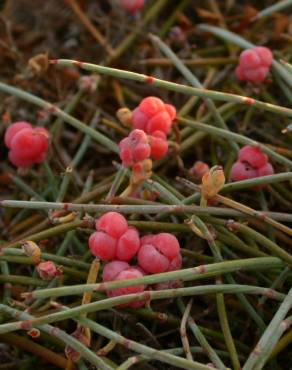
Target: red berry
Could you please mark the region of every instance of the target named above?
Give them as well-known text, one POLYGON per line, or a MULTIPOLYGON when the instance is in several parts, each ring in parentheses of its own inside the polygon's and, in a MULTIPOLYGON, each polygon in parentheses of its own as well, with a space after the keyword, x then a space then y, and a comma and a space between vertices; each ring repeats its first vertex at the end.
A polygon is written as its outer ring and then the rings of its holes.
MULTIPOLYGON (((146 286, 142 284, 139 285, 126 287, 122 288, 118 288, 108 291, 107 293, 109 297, 113 297, 130 294, 139 293, 143 292, 145 290, 146 286)), ((115 281, 119 281, 131 279, 135 279, 140 278, 144 276, 143 272, 139 269, 134 267, 129 268, 122 271, 115 277, 115 281)), ((136 308, 142 306, 146 303, 143 301, 135 301, 137 302, 133 302, 126 304, 122 305, 119 307, 124 307, 128 306, 136 308)))
POLYGON ((21 122, 16 122, 10 125, 6 130, 4 138, 5 145, 9 148, 11 148, 11 143, 12 139, 16 133, 25 128, 32 128, 32 127, 30 123, 23 121, 19 121, 21 122))
POLYGON ((135 256, 138 251, 140 247, 140 240, 138 231, 134 228, 130 228, 119 238, 116 251, 116 258, 122 261, 128 261, 135 256))
POLYGON ((176 237, 173 235, 169 233, 160 233, 156 235, 152 241, 152 243, 156 248, 156 249, 160 252, 170 260, 177 256, 179 254, 180 250, 180 246, 178 241, 176 237))
POLYGON ((270 49, 266 47, 259 46, 254 48, 256 51, 258 55, 261 60, 263 66, 270 67, 270 66, 272 63, 273 59, 273 55, 270 49))
POLYGON ((176 109, 173 105, 169 104, 166 104, 164 105, 165 109, 169 115, 172 121, 173 120, 176 118, 176 109))
POLYGON ((90 236, 88 241, 89 247, 93 255, 101 259, 102 260, 109 261, 114 259, 115 257, 116 252, 117 240, 104 232, 99 231, 94 233, 90 236))
POLYGON ((149 118, 148 117, 148 116, 143 113, 138 106, 137 108, 135 108, 132 114, 132 121, 134 128, 146 131, 146 126, 149 118))
POLYGON ((274 170, 273 166, 269 163, 266 164, 258 169, 258 175, 259 177, 264 176, 272 175, 274 174, 274 170))
POLYGON ((257 67, 261 66, 262 62, 261 59, 255 49, 257 48, 253 48, 253 49, 244 50, 240 55, 240 59, 239 61, 241 66, 245 69, 253 69, 257 67))
MULTIPOLYGON (((150 136, 149 138, 151 150, 151 158, 155 160, 159 160, 165 157, 168 151, 168 140, 153 136, 150 136)), ((158 132, 160 131, 156 131, 154 132, 158 132)))
POLYGON ((141 130, 135 129, 130 133, 128 137, 122 140, 119 145, 120 151, 120 157, 124 165, 129 166, 149 158, 151 150, 148 142, 148 138, 145 132, 141 130))
POLYGON ((139 105, 139 107, 142 113, 143 113, 150 118, 159 113, 165 110, 165 107, 163 101, 156 97, 151 96, 144 98, 139 105))
POLYGON ((138 259, 139 266, 141 266, 144 271, 150 273, 159 273, 167 271, 169 266, 169 261, 167 257, 166 257, 157 250, 153 245, 149 244, 144 244, 146 245, 142 245, 138 253, 137 259, 138 259))
POLYGON ((172 121, 169 115, 166 111, 161 111, 156 114, 151 118, 149 120, 146 127, 146 131, 148 134, 152 134, 154 132, 158 130, 168 134, 171 128, 171 125, 172 121))
POLYGON ((231 169, 231 180, 234 181, 238 181, 250 179, 254 178, 258 176, 258 171, 256 170, 247 163, 244 163, 240 161, 236 161, 238 162, 234 163, 231 169))
POLYGON ((242 52, 239 59, 239 64, 235 71, 236 75, 239 80, 243 80, 248 81, 255 83, 260 83, 264 81, 268 73, 273 60, 272 53, 269 48, 263 47, 254 47, 256 48, 249 49, 242 52))
POLYGON ((25 168, 26 167, 30 167, 34 162, 33 160, 27 159, 22 158, 21 153, 22 152, 18 152, 10 150, 8 154, 8 157, 10 161, 13 165, 17 167, 21 167, 25 168))
POLYGON ((106 233, 110 236, 117 239, 121 237, 128 229, 128 225, 127 221, 123 215, 119 213, 115 212, 108 212, 102 216, 97 220, 95 225, 97 231, 102 231, 106 233))
POLYGON ((266 154, 262 152, 260 148, 258 147, 253 146, 249 145, 247 145, 242 148, 241 148, 239 152, 238 159, 242 162, 246 162, 251 166, 257 169, 263 166, 268 163, 268 158, 266 154))
POLYGON ((127 11, 132 14, 134 14, 138 12, 139 10, 143 8, 145 0, 120 0, 120 3, 123 9, 127 11))
POLYGON ((130 268, 130 266, 127 262, 115 260, 116 261, 112 261, 106 264, 103 270, 103 276, 102 274, 103 282, 114 281, 117 276, 122 271, 130 268))

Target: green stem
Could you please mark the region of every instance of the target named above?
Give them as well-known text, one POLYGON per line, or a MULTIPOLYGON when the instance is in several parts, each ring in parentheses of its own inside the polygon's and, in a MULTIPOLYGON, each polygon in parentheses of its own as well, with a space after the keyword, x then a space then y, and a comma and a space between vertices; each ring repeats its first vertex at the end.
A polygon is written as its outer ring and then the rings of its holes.
POLYGON ((36 290, 27 294, 34 298, 55 297, 73 295, 80 295, 87 291, 104 291, 119 287, 135 286, 141 284, 153 284, 173 280, 180 279, 184 281, 194 281, 233 272, 240 270, 244 270, 249 271, 262 269, 265 270, 283 266, 282 262, 279 258, 273 257, 261 257, 257 258, 240 259, 233 261, 227 261, 210 264, 176 271, 150 275, 141 278, 95 284, 89 284, 73 285, 66 287, 62 287, 51 289, 36 290))
POLYGON ((149 76, 133 72, 121 70, 113 68, 73 60, 63 59, 58 59, 50 62, 62 67, 68 67, 77 66, 83 69, 91 72, 114 77, 137 81, 143 83, 150 84, 154 86, 181 93, 188 95, 198 96, 215 100, 234 102, 240 104, 251 105, 262 110, 277 113, 285 116, 292 117, 292 109, 276 105, 266 103, 261 101, 246 97, 243 97, 235 94, 231 94, 210 90, 197 88, 179 84, 159 79, 149 76))

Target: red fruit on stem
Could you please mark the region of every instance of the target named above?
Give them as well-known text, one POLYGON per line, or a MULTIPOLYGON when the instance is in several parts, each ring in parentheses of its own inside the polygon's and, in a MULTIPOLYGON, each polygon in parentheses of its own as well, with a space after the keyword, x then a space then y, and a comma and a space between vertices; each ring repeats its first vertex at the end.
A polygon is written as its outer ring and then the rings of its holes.
POLYGON ((138 251, 140 247, 140 240, 138 231, 134 228, 130 228, 119 238, 116 251, 116 258, 122 261, 129 261, 135 256, 138 251))
POLYGON ((36 269, 41 279, 46 280, 50 280, 59 275, 59 272, 54 262, 50 261, 44 261, 46 262, 41 262, 37 265, 36 269))
POLYGON ((115 260, 106 264, 103 270, 102 279, 103 277, 103 282, 111 281, 115 280, 115 279, 120 272, 122 272, 122 271, 130 268, 130 266, 127 262, 115 260))
POLYGON ((11 143, 12 139, 15 135, 17 133, 23 129, 26 128, 32 128, 31 124, 27 122, 23 121, 19 121, 21 122, 16 122, 10 125, 6 130, 4 138, 5 145, 9 148, 11 148, 11 143))
POLYGON ((264 176, 272 175, 274 174, 274 170, 273 166, 269 163, 266 164, 258 169, 258 175, 259 177, 264 176))
POLYGON ((144 244, 140 249, 137 257, 139 265, 145 272, 150 273, 159 273, 167 271, 169 267, 169 261, 167 257, 166 257, 157 250, 153 245, 149 244, 144 244))
POLYGON ((121 237, 128 229, 128 225, 127 221, 123 215, 117 212, 107 212, 98 219, 96 221, 95 226, 97 231, 102 231, 106 233, 112 237, 117 239, 121 237))
POLYGON ((132 114, 132 121, 134 128, 139 129, 145 131, 148 120, 149 119, 147 115, 146 115, 141 111, 139 107, 138 107, 136 108, 135 108, 132 114))
POLYGON ((151 158, 155 160, 159 160, 165 157, 168 151, 168 140, 153 136, 151 136, 149 137, 151 152, 151 158))
POLYGON ((268 158, 266 154, 262 152, 260 148, 258 147, 253 146, 249 145, 245 145, 247 146, 242 147, 239 152, 238 159, 242 162, 246 162, 251 166, 257 169, 267 164, 268 162, 268 158))
POLYGON ((156 131, 161 131, 165 133, 166 134, 168 134, 171 128, 172 121, 169 115, 166 111, 161 111, 156 114, 151 118, 149 120, 146 126, 146 131, 149 135, 156 131))
POLYGON ((165 107, 163 101, 159 98, 151 96, 144 98, 139 105, 140 111, 144 113, 148 118, 152 117, 160 112, 165 110, 165 107))
POLYGON ((117 239, 116 239, 105 233, 101 231, 99 231, 94 233, 90 236, 88 241, 89 247, 93 255, 104 261, 109 261, 114 259, 116 254, 117 239))
POLYGON ((258 176, 258 171, 252 167, 247 163, 244 163, 240 161, 238 161, 234 163, 231 169, 231 180, 234 181, 238 181, 250 179, 255 178, 258 176))
POLYGON ((169 233, 160 233, 156 235, 152 241, 152 243, 156 248, 159 252, 160 252, 170 260, 177 256, 179 254, 180 250, 180 246, 178 241, 176 237, 173 235, 169 233))

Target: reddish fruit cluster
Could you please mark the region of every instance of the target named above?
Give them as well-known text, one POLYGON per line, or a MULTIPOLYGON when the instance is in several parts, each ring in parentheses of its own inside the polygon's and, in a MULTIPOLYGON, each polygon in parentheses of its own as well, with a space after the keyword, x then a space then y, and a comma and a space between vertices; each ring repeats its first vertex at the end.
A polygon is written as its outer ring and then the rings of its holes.
POLYGON ((272 175, 274 172, 273 166, 269 163, 268 158, 266 154, 262 152, 260 148, 255 146, 245 145, 239 152, 238 158, 237 162, 233 164, 231 171, 231 179, 234 181, 239 181, 263 176, 272 175))
POLYGON ((145 98, 144 98, 136 109, 134 109, 132 116, 132 121, 134 128, 139 129, 144 131, 150 135, 157 131, 161 131, 168 135, 170 131, 172 123, 176 116, 176 110, 174 106, 169 104, 165 104, 162 100, 156 97, 150 96, 145 98))
POLYGON ((260 83, 264 81, 269 71, 269 69, 272 63, 273 57, 271 50, 265 47, 256 47, 243 51, 240 55, 239 64, 237 67, 235 72, 238 79, 244 81, 249 81, 255 83, 260 83))
POLYGON ((48 149, 49 139, 49 135, 48 131, 44 128, 33 128, 30 123, 26 122, 16 122, 9 126, 6 130, 4 140, 6 146, 10 149, 9 154, 9 159, 14 166, 19 167, 28 167, 36 163, 42 163, 45 159, 46 154, 48 149))
MULTIPOLYGON (((109 212, 100 217, 96 222, 96 227, 97 231, 92 234, 89 239, 89 246, 93 254, 102 260, 109 261, 105 266, 103 272, 103 282, 139 278, 147 274, 158 273, 180 269, 182 265, 182 258, 180 252, 180 246, 176 237, 168 233, 162 233, 155 235, 148 235, 140 238, 136 229, 129 227, 127 221, 121 214, 114 212, 109 212), (136 256, 138 265, 132 267, 129 263, 136 256)), ((142 284, 136 286, 114 289, 107 292, 108 296, 113 297, 128 294, 142 292, 147 288, 142 284)), ((141 301, 139 302, 133 302, 127 305, 133 307, 139 307, 146 303, 141 301)), ((164 283, 164 288, 173 286, 164 283)), ((154 289, 162 288, 162 286, 158 285, 154 289)))
POLYGON ((170 131, 172 123, 176 115, 176 110, 172 105, 166 104, 159 98, 150 96, 142 100, 138 107, 132 113, 131 121, 135 129, 130 133, 128 137, 122 140, 119 145, 120 151, 120 157, 125 166, 132 166, 147 159, 160 160, 168 153, 168 146, 167 135, 170 131))
POLYGON ((134 15, 135 14, 141 9, 144 7, 145 0, 120 0, 120 4, 123 9, 134 15))
POLYGON ((140 247, 140 240, 138 232, 135 228, 129 227, 126 219, 121 214, 114 212, 108 212, 98 219, 95 226, 97 231, 90 236, 89 241, 89 246, 93 255, 104 261, 110 261, 116 259, 123 261, 130 261, 137 253, 140 247))

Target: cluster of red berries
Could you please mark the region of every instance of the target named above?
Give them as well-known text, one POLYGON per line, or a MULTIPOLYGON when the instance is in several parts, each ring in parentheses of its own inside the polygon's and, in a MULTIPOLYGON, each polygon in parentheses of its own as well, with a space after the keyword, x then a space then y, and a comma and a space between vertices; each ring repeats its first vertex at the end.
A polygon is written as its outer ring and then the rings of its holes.
POLYGON ((268 73, 273 60, 273 56, 271 50, 268 48, 259 46, 261 47, 256 47, 243 51, 240 55, 239 64, 237 67, 235 72, 238 79, 244 81, 249 81, 255 83, 260 83, 264 81, 268 73))
MULTIPOLYGON (((126 219, 121 214, 114 212, 108 212, 99 218, 96 222, 96 230, 89 238, 89 246, 92 253, 101 260, 108 262, 104 267, 103 278, 103 282, 139 278, 147 274, 160 273, 168 271, 172 271, 180 269, 182 265, 182 258, 180 252, 180 246, 176 237, 168 233, 160 233, 156 235, 148 235, 140 238, 138 231, 134 227, 129 227, 126 219), (128 263, 135 257, 137 261, 137 265, 132 266, 128 263)), ((133 287, 119 288, 107 292, 109 297, 141 292, 146 289, 146 285, 138 285, 133 287)), ((133 308, 146 303, 144 302, 135 302, 130 304, 133 308)))
POLYGON ((169 104, 165 104, 160 98, 150 96, 142 100, 138 107, 133 112, 131 120, 135 129, 124 139, 119 143, 120 153, 120 158, 125 166, 132 166, 150 158, 156 160, 162 159, 168 153, 168 146, 167 135, 170 131, 172 123, 176 116, 176 111, 175 107, 169 104))
POLYGON ((9 126, 6 131, 4 139, 6 145, 9 149, 9 159, 14 166, 19 167, 29 167, 36 163, 42 163, 45 159, 46 154, 48 149, 49 141, 49 134, 46 129, 41 127, 33 128, 30 123, 26 122, 16 122, 9 126))
POLYGON ((120 0, 120 4, 123 9, 128 12, 134 15, 135 14, 141 9, 144 7, 145 0, 120 0))
POLYGON ((233 181, 237 181, 255 178, 274 174, 273 166, 269 163, 267 155, 258 147, 254 146, 246 145, 239 151, 238 158, 237 162, 233 164, 231 171, 231 178, 233 181))

